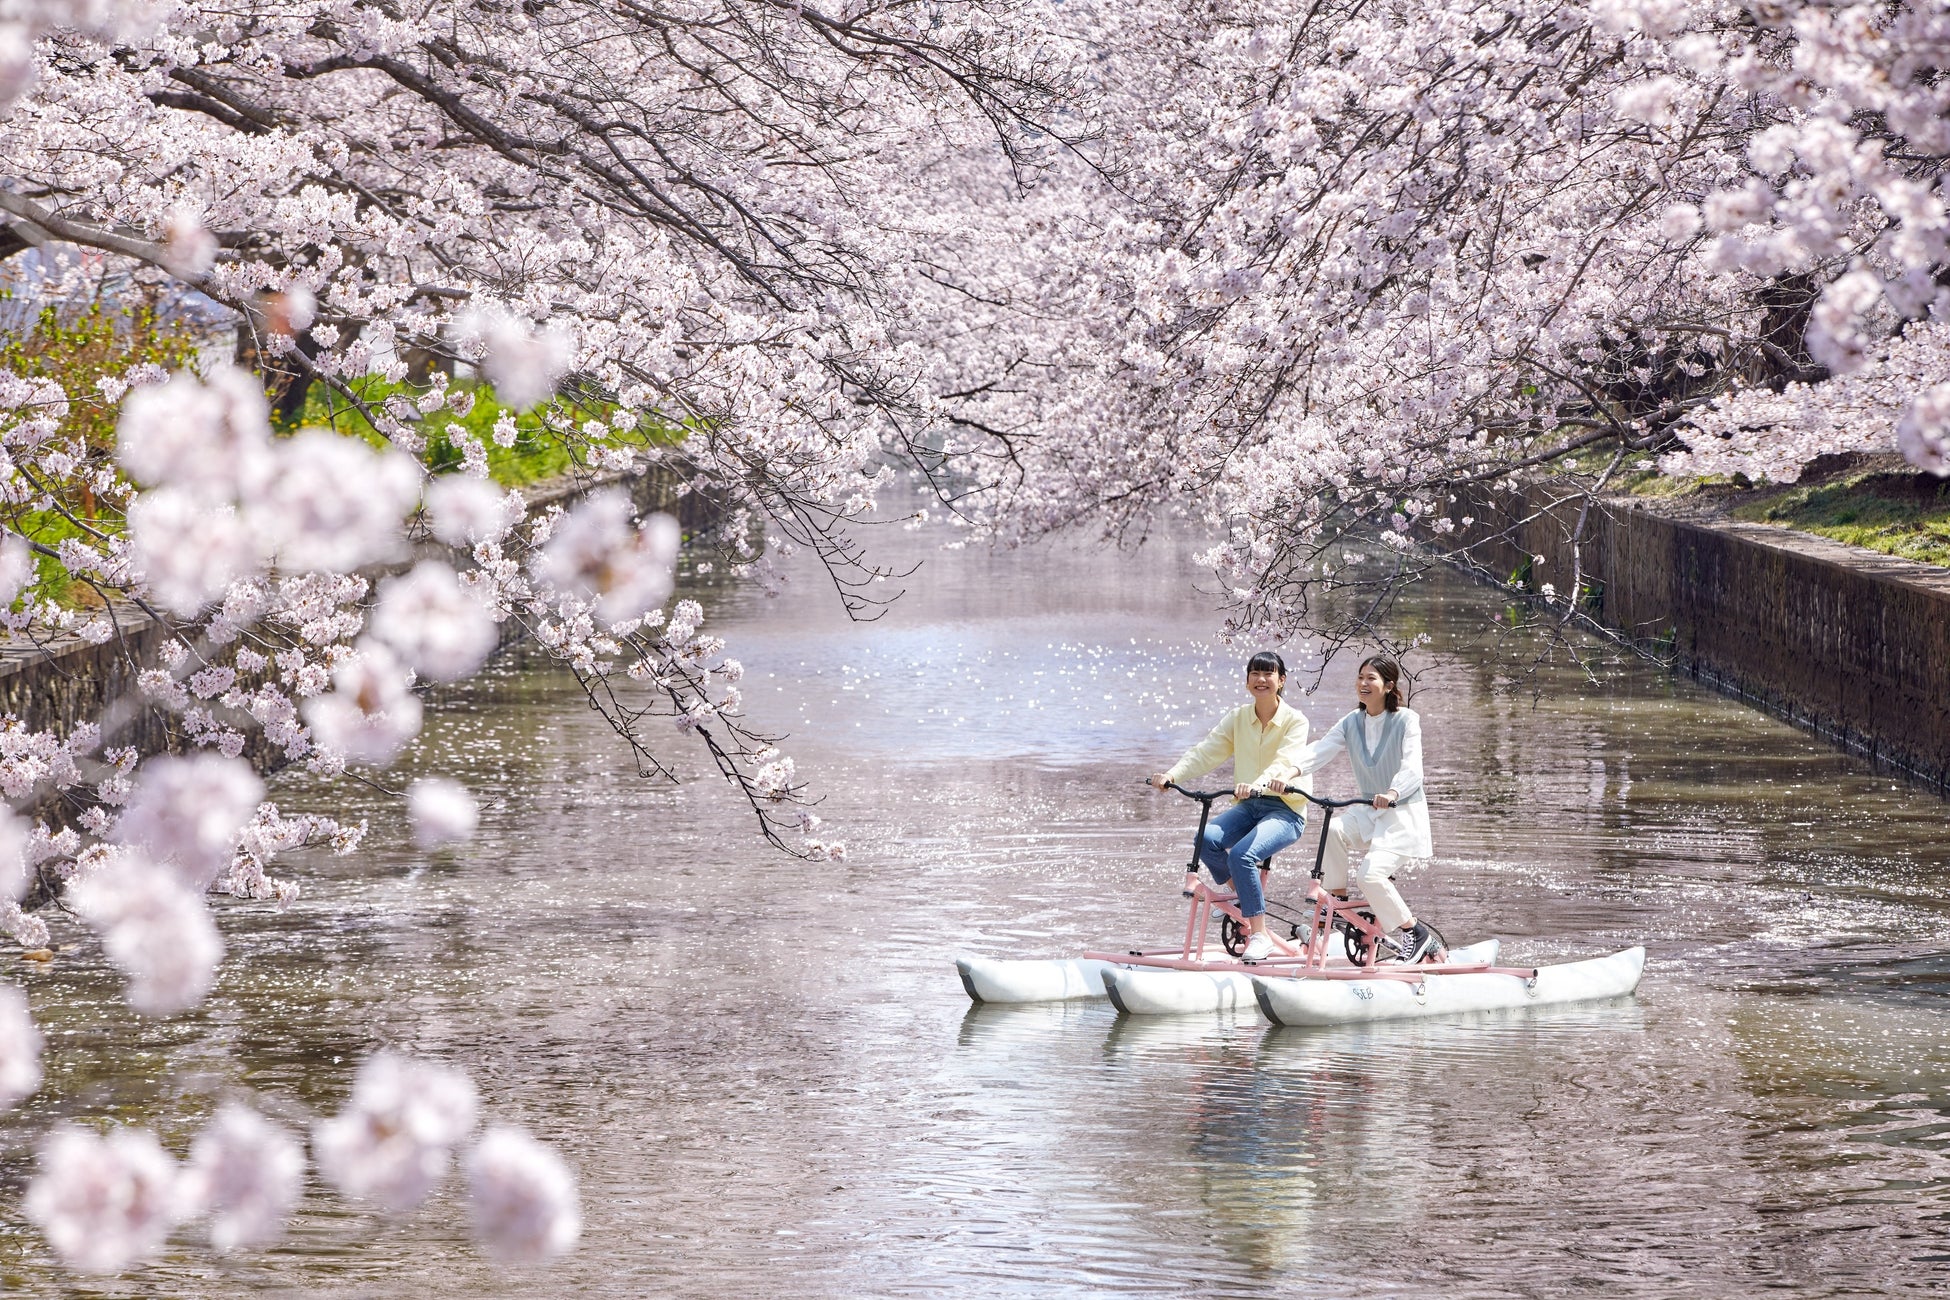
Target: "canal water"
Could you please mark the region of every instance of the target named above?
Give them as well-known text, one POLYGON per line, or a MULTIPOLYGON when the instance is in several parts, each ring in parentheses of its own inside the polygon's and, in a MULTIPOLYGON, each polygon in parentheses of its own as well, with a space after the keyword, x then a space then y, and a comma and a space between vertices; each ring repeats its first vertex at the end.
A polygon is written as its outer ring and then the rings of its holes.
MULTIPOLYGON (((1250 1015, 1121 1021, 1104 1001, 1021 1008, 970 1006, 951 967, 954 955, 1045 956, 1169 939, 1182 924, 1178 887, 1192 805, 1140 788, 1242 696, 1242 650, 1219 647, 1188 545, 1157 537, 1140 549, 942 550, 943 532, 887 529, 869 539, 880 555, 926 562, 881 620, 850 625, 814 574, 774 598, 734 585, 700 587, 713 626, 747 667, 747 714, 783 734, 846 860, 802 863, 770 850, 682 736, 664 747, 694 779, 673 790, 644 784, 568 675, 518 654, 441 700, 396 784, 423 770, 458 776, 483 800, 483 832, 467 848, 427 856, 406 841, 393 795, 289 774, 272 783, 281 805, 373 820, 356 856, 301 855, 284 865, 306 891, 291 910, 219 903, 230 958, 205 1009, 164 1023, 135 1017, 81 930, 51 965, 17 964, 48 1037, 48 1085, 0 1128, 0 1285, 34 1294, 231 1296, 1024 1296, 1434 1294, 1450 1296, 1909 1295, 1950 1284, 1947 808, 1747 709, 1638 665, 1596 683, 1562 661, 1523 674, 1484 640, 1492 604, 1480 589, 1439 579, 1403 604, 1395 630, 1433 638, 1417 668, 1438 860, 1404 882, 1412 903, 1456 942, 1500 935, 1507 959, 1529 964, 1649 946, 1643 990, 1625 1004, 1323 1032, 1269 1028, 1250 1015), (222 1098, 242 1095, 295 1126, 339 1108, 358 1061, 382 1046, 463 1066, 480 1085, 489 1119, 531 1127, 579 1170, 587 1227, 578 1253, 552 1269, 499 1272, 475 1254, 452 1186, 405 1223, 384 1223, 315 1185, 281 1249, 220 1262, 183 1239, 153 1268, 86 1285, 57 1271, 16 1208, 37 1135, 62 1116, 155 1125, 176 1151, 222 1098)), ((1351 659, 1293 698, 1319 729, 1351 706, 1351 659)))

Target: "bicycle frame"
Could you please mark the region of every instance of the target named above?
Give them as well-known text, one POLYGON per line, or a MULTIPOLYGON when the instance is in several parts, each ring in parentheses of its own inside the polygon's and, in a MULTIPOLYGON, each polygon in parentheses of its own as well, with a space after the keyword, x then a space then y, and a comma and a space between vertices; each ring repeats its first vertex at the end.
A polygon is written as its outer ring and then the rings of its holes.
MULTIPOLYGON (((1368 802, 1362 799, 1330 800, 1295 790, 1323 810, 1320 839, 1306 897, 1307 917, 1283 916, 1299 940, 1301 925, 1306 927, 1306 938, 1297 944, 1272 936, 1280 954, 1251 964, 1233 958, 1207 959, 1206 941, 1214 913, 1244 929, 1247 922, 1237 908, 1237 893, 1208 885, 1199 873, 1198 853, 1215 800, 1233 796, 1231 791, 1192 791, 1170 782, 1165 786, 1201 803, 1201 815, 1193 839, 1182 895, 1191 901, 1183 943, 1177 950, 1132 950, 1124 953, 1086 952, 1085 957, 1128 965, 1194 971, 1235 971, 1260 975, 1342 980, 1387 978, 1419 982, 1427 973, 1469 973, 1504 969, 1485 963, 1451 964, 1444 962, 1381 966, 1374 961, 1387 937, 1363 912, 1365 903, 1335 897, 1321 885, 1327 833, 1335 810, 1368 802), (1330 944, 1335 931, 1351 931, 1364 941, 1366 963, 1331 966, 1330 944)), ((1269 869, 1262 867, 1262 882, 1269 869)))

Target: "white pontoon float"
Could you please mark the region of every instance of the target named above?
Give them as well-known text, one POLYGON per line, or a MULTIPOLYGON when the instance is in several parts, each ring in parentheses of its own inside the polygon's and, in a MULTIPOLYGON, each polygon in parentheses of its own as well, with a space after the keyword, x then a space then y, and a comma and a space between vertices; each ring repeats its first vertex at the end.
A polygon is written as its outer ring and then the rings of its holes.
POLYGON ((1261 1012, 1275 1023, 1285 1025, 1333 1025, 1578 1003, 1623 997, 1636 991, 1643 971, 1646 949, 1637 946, 1604 957, 1532 968, 1445 972, 1432 967, 1401 967, 1403 974, 1377 979, 1252 978, 1253 993, 1261 1012))
MULTIPOLYGON (((1119 1012, 1129 1015, 1171 1015, 1239 1009, 1251 1010, 1260 1004, 1255 985, 1266 981, 1252 974, 1253 966, 1238 970, 1188 971, 1150 969, 1139 967, 1115 967, 1102 973, 1105 991, 1119 1012)), ((1446 966, 1469 971, 1493 965, 1500 947, 1497 939, 1450 950, 1446 966)), ((1438 967, 1421 966, 1417 972, 1434 972, 1438 967)))
POLYGON ((1172 1015, 1258 1008, 1269 1020, 1285 1025, 1326 1025, 1557 1005, 1621 997, 1636 991, 1646 955, 1641 946, 1600 958, 1533 968, 1496 965, 1500 947, 1494 939, 1452 950, 1439 946, 1429 959, 1413 965, 1387 962, 1388 941, 1363 903, 1335 897, 1319 886, 1326 831, 1334 809, 1366 801, 1307 798, 1324 808, 1321 840, 1302 915, 1269 903, 1268 916, 1288 924, 1289 939, 1275 939, 1276 955, 1255 964, 1238 960, 1248 934, 1233 893, 1208 886, 1198 874, 1196 849, 1214 802, 1228 792, 1199 792, 1168 786, 1200 802, 1202 812, 1183 891, 1192 903, 1183 944, 1172 950, 1085 953, 1081 958, 1052 960, 957 959, 957 968, 968 997, 979 1003, 1043 1002, 1108 996, 1122 1015, 1172 1015), (1226 956, 1207 955, 1206 940, 1214 916, 1226 956), (1339 936, 1342 953, 1329 953, 1334 936, 1339 936))
MULTIPOLYGON (((1108 997, 1127 1014, 1170 1014, 1255 1006, 1252 979, 1256 966, 1235 962, 1211 962, 1209 970, 1189 971, 1150 969, 1099 958, 1039 960, 1031 959, 991 959, 967 956, 955 960, 967 996, 977 1003, 1027 1003, 1108 997)), ((1496 939, 1450 951, 1450 962, 1477 963, 1494 962, 1499 947, 1496 939)))
POLYGON ((969 999, 978 1003, 1030 1003, 1105 997, 1104 973, 1117 968, 1113 962, 1084 959, 1033 960, 1001 960, 962 956, 955 962, 969 999))

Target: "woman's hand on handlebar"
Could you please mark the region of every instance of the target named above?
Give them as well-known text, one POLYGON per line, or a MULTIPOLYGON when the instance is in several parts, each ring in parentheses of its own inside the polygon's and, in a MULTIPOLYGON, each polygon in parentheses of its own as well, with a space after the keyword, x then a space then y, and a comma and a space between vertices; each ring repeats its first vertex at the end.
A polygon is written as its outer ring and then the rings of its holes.
POLYGON ((1165 773, 1158 773, 1152 775, 1147 781, 1154 789, 1161 792, 1167 788, 1168 779, 1165 773))
POLYGON ((1271 780, 1266 783, 1266 789, 1268 793, 1275 795, 1281 795, 1287 792, 1287 786, 1283 781, 1277 780, 1271 780))

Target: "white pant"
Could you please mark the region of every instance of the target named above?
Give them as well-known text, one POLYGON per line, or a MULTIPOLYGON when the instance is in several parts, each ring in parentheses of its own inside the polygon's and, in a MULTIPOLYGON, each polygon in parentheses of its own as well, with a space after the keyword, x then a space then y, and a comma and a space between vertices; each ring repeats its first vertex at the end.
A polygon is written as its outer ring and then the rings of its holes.
MULTIPOLYGON (((1384 931, 1392 931, 1413 924, 1413 917, 1393 882, 1393 876, 1405 860, 1405 855, 1371 847, 1374 818, 1337 816, 1328 829, 1322 864, 1322 883, 1330 892, 1345 893, 1349 885, 1349 861, 1357 858, 1360 864, 1357 875, 1362 894, 1374 911, 1377 922, 1384 931)), ((1346 811, 1359 813, 1359 808, 1346 811)))

